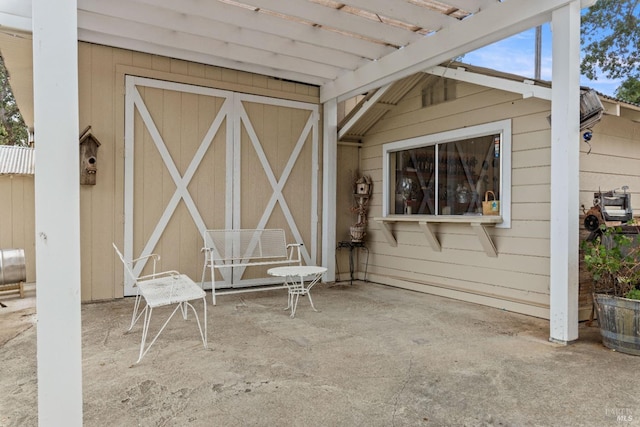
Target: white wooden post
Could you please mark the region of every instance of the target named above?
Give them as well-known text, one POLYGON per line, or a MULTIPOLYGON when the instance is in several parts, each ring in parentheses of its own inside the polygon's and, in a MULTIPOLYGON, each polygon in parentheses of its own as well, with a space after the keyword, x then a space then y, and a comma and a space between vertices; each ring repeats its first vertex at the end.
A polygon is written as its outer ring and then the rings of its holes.
POLYGON ((37 324, 38 419, 41 426, 82 426, 82 383, 80 265, 79 182, 79 142, 77 0, 32 0, 33 42, 34 114, 36 162, 35 171, 35 201, 37 298, 36 296, 37 324))
POLYGON ((322 265, 328 269, 323 278, 326 283, 335 281, 336 220, 337 163, 337 99, 333 98, 323 104, 323 206, 322 229, 322 265))
POLYGON ((578 339, 578 257, 579 235, 579 116, 580 90, 579 86, 580 18, 580 1, 575 1, 554 11, 552 15, 552 53, 553 57, 552 72, 551 159, 550 287, 550 341, 566 343, 578 339))

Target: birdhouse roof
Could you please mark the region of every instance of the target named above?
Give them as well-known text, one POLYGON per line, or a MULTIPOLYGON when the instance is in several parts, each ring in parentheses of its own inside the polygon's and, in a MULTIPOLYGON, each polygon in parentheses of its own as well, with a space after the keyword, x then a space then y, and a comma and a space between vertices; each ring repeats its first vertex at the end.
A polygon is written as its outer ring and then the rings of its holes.
POLYGON ((80 135, 79 143, 82 144, 88 140, 90 138, 99 146, 101 145, 100 141, 92 134, 91 130, 91 126, 87 126, 84 130, 80 135))

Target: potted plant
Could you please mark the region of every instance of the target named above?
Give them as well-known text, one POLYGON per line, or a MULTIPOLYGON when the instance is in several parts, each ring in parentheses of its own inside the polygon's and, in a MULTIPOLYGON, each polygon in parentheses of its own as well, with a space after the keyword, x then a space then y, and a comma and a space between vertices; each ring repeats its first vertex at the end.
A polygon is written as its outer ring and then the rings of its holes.
POLYGON ((598 321, 603 342, 606 347, 622 352, 640 356, 640 240, 638 232, 640 228, 636 225, 628 225, 624 227, 603 227, 600 237, 590 242, 584 242, 583 247, 584 254, 583 259, 587 270, 591 273, 593 280, 593 299, 597 311, 598 321))
POLYGON ((370 177, 364 175, 357 178, 353 181, 353 194, 355 205, 351 209, 352 213, 356 214, 357 222, 350 227, 350 232, 351 242, 358 243, 362 242, 366 234, 368 205, 372 189, 372 182, 370 177))

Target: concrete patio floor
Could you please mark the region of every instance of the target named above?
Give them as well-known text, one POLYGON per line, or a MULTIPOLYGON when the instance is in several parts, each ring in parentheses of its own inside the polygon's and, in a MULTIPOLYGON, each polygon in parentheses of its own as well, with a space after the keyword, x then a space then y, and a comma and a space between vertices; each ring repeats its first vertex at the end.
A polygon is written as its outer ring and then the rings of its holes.
MULTIPOLYGON (((318 313, 312 311, 307 300, 301 300, 294 320, 285 312, 286 290, 220 296, 215 308, 208 299, 209 350, 203 349, 194 320, 175 318, 140 364, 136 364, 141 326, 125 334, 134 300, 130 299, 82 305, 84 426, 506 426, 640 426, 640 358, 615 352, 601 346, 598 328, 580 325, 580 340, 566 347, 548 342, 548 321, 495 309, 369 283, 355 282, 353 286, 322 284, 312 290, 318 313)), ((7 308, 0 308, 0 361, 0 426, 37 426, 36 332, 32 290, 27 298, 0 297, 7 308)), ((155 323, 161 321, 160 309, 155 323)))

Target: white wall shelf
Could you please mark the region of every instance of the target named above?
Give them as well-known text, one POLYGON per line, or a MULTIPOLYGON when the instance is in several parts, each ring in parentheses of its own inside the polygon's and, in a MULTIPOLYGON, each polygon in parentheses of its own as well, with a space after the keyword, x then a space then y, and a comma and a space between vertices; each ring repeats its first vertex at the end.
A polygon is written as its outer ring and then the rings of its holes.
POLYGON ((399 222, 410 223, 417 223, 434 251, 440 252, 442 249, 439 241, 435 233, 437 225, 441 223, 462 224, 468 224, 474 231, 487 255, 491 257, 497 257, 497 251, 491 237, 488 232, 487 227, 493 227, 497 224, 502 222, 502 216, 450 215, 391 215, 384 217, 377 217, 373 218, 376 222, 380 223, 382 232, 390 246, 397 247, 397 241, 393 233, 392 224, 399 222))

